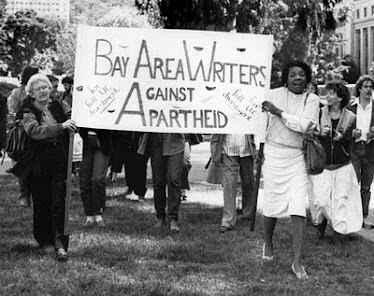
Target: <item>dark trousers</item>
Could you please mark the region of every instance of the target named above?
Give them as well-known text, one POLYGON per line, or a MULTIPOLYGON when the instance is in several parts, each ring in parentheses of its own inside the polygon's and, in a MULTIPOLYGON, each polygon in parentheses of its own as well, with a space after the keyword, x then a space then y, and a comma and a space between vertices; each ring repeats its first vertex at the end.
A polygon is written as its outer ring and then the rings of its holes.
POLYGON ((28 200, 30 199, 30 195, 31 179, 31 175, 27 174, 26 174, 19 178, 19 182, 20 194, 19 198, 25 198, 28 200))
POLYGON ((125 173, 126 184, 129 188, 129 189, 134 191, 136 195, 140 196, 144 196, 147 190, 146 187, 146 179, 147 163, 148 159, 147 155, 141 155, 137 153, 137 147, 135 146, 127 145, 124 151, 123 150, 124 155, 125 173))
POLYGON ((31 190, 33 201, 33 225, 34 237, 40 246, 50 245, 54 245, 55 249, 63 248, 67 251, 69 237, 64 234, 65 203, 67 170, 65 153, 61 144, 59 143, 54 144, 50 143, 46 143, 42 148, 41 155, 41 175, 35 176, 34 174, 31 179, 31 190))
POLYGON ((80 170, 80 190, 81 198, 86 216, 101 215, 105 209, 106 197, 106 174, 108 167, 110 156, 104 153, 98 146, 96 136, 89 135, 86 141, 84 141, 83 148, 83 155, 80 170))
POLYGON ((187 141, 185 145, 184 156, 184 160, 182 172, 181 183, 182 181, 181 188, 181 189, 188 190, 190 190, 190 186, 188 176, 190 171, 192 167, 190 160, 191 154, 191 147, 189 143, 187 141))
POLYGON ((368 160, 366 154, 366 147, 363 142, 359 142, 354 144, 352 154, 352 162, 359 182, 361 182, 361 195, 363 212, 363 216, 366 217, 369 213, 369 206, 371 195, 370 188, 373 180, 374 168, 374 163, 368 160))
POLYGON ((162 138, 152 137, 150 145, 150 152, 152 172, 154 193, 154 203, 157 217, 164 219, 166 216, 166 202, 168 209, 168 220, 178 220, 181 197, 181 193, 180 189, 181 185, 181 179, 184 157, 184 152, 168 156, 163 156, 162 143, 162 138), (168 193, 166 197, 166 184, 168 193))

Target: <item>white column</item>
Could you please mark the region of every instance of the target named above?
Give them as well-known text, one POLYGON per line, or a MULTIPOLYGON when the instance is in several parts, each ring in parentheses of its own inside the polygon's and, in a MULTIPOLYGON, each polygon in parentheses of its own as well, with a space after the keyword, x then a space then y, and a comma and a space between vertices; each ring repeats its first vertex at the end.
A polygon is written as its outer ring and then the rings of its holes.
POLYGON ((374 26, 370 26, 372 27, 368 27, 368 66, 370 70, 371 64, 374 60, 373 48, 373 44, 374 40, 373 41, 374 26))
POLYGON ((358 45, 360 49, 359 48, 360 54, 360 75, 362 75, 366 74, 365 63, 364 43, 364 32, 363 28, 362 28, 358 30, 360 30, 360 44, 358 45))

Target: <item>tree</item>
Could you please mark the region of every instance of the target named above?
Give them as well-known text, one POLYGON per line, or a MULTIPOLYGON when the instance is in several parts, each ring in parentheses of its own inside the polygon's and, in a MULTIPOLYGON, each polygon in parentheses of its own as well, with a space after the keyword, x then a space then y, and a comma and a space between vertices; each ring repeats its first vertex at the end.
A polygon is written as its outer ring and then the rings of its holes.
MULTIPOLYGON (((158 4, 166 28, 229 31, 234 23, 237 32, 246 33, 273 34, 275 50, 273 62, 273 78, 277 77, 277 73, 289 59, 296 58, 304 60, 311 64, 315 63, 317 52, 324 34, 333 32, 337 23, 333 13, 333 9, 336 3, 341 2, 340 0, 252 0, 140 0, 135 0, 137 6, 141 13, 145 13, 154 4, 158 4)), ((345 20, 345 10, 338 17, 340 21, 345 20)))
POLYGON ((57 56, 55 60, 54 66, 52 70, 54 74, 59 75, 69 72, 73 72, 75 63, 76 41, 77 33, 75 24, 61 30, 56 36, 57 50, 57 56))
POLYGON ((84 1, 78 0, 71 0, 71 5, 70 16, 71 22, 70 26, 61 29, 56 35, 57 53, 57 57, 55 58, 53 72, 56 74, 66 73, 68 71, 72 73, 74 71, 76 44, 77 29, 76 24, 86 24, 96 26, 121 27, 130 27, 145 28, 156 27, 155 23, 151 23, 150 19, 140 13, 135 7, 133 0, 88 0, 84 1))
POLYGON ((2 19, 5 14, 7 1, 5 0, 0 0, 0 20, 2 19))
POLYGON ((114 7, 106 13, 103 17, 98 20, 97 25, 101 26, 110 27, 118 27, 139 28, 150 28, 152 27, 148 20, 146 16, 140 15, 135 7, 121 7, 123 8, 114 7))
POLYGON ((90 25, 97 25, 98 21, 110 10, 113 8, 129 8, 134 7, 133 0, 87 0, 83 1, 79 0, 70 0, 70 19, 72 24, 76 24, 80 23, 90 25))
POLYGON ((0 47, 0 56, 3 62, 7 63, 9 67, 9 70, 16 74, 20 73, 24 65, 30 62, 36 53, 43 53, 46 49, 56 50, 56 34, 59 28, 56 22, 36 16, 36 12, 29 10, 31 11, 20 11, 7 17, 1 27, 2 35, 0 36, 1 40, 0 47))

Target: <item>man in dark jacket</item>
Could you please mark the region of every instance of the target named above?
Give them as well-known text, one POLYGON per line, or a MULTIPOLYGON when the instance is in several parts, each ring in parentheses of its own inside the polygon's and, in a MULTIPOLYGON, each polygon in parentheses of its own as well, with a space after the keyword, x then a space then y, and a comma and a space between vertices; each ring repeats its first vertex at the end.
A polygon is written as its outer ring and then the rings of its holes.
POLYGON ((355 93, 356 99, 349 108, 352 111, 356 114, 356 129, 352 132, 355 139, 352 151, 352 160, 359 182, 361 182, 361 195, 364 221, 362 226, 365 228, 373 228, 374 224, 368 219, 369 211, 369 206, 371 195, 370 188, 373 180, 374 168, 374 110, 372 94, 373 94, 374 82, 373 78, 367 74, 359 78, 355 87, 355 93))

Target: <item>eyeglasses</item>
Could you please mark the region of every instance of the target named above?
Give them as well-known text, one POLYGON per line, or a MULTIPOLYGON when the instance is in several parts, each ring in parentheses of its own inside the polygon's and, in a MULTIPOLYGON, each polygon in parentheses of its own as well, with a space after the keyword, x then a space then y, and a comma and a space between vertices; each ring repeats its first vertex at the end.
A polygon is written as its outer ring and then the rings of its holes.
POLYGON ((45 84, 34 88, 34 91, 43 91, 49 89, 49 86, 45 84))

